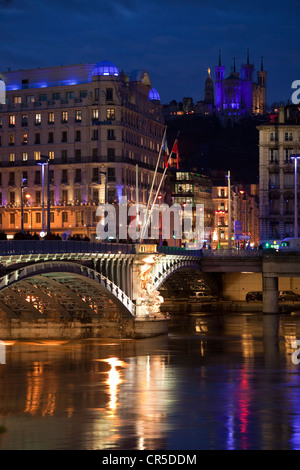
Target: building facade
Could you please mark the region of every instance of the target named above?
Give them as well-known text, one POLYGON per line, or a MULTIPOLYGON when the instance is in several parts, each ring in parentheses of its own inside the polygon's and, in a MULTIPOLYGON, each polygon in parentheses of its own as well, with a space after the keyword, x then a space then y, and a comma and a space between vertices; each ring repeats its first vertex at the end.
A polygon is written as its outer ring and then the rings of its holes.
MULTIPOLYGON (((268 123, 258 126, 259 134, 259 158, 260 214, 260 238, 262 243, 269 243, 269 245, 277 245, 284 237, 294 236, 295 186, 295 165, 290 156, 299 155, 300 129, 300 112, 298 107, 280 106, 278 116, 272 119, 273 122, 268 123)), ((297 200, 299 197, 299 184, 297 184, 297 200)))
MULTIPOLYGON (((23 227, 25 232, 38 233, 48 225, 46 206, 50 199, 50 211, 51 233, 95 239, 97 221, 96 210, 98 205, 105 202, 117 204, 122 196, 126 196, 129 204, 147 201, 165 127, 163 121, 159 93, 152 87, 150 77, 146 71, 135 71, 128 75, 121 72, 113 62, 104 61, 94 64, 84 64, 29 70, 11 71, 0 73, 0 79, 5 83, 6 99, 0 106, 0 227, 10 238, 23 227), (47 169, 49 173, 49 195, 45 183, 48 179, 47 169), (40 163, 47 162, 46 168, 40 163)), ((154 191, 159 185, 164 163, 160 162, 154 186, 154 191)))
MULTIPOLYGON (((193 217, 192 221, 193 225, 193 230, 195 230, 196 222, 196 212, 195 210, 197 205, 203 205, 204 211, 204 242, 207 244, 211 244, 212 240, 213 227, 214 223, 214 209, 212 197, 212 180, 206 176, 193 172, 183 170, 175 172, 171 177, 172 179, 172 201, 174 204, 178 204, 182 207, 190 204, 193 208, 193 217)), ((196 240, 190 240, 182 239, 183 246, 187 242, 192 244, 198 241, 196 240)))

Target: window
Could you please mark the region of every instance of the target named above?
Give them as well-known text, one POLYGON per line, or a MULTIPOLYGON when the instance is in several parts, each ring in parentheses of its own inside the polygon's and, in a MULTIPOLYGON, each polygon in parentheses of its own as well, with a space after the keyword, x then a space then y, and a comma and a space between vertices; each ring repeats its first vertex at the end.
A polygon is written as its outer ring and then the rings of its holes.
POLYGON ((85 98, 87 95, 87 90, 80 90, 80 98, 85 98))
MULTIPOLYGON (((23 171, 22 176, 22 184, 25 185, 23 184, 27 185, 28 183, 28 173, 27 171, 23 171)), ((25 198, 25 195, 24 196, 25 198)))
POLYGON ((285 173, 284 176, 284 186, 286 189, 290 189, 294 187, 294 175, 291 173, 285 173))
POLYGON ((270 141, 278 141, 278 132, 271 132, 270 135, 270 141))
POLYGON ((40 205, 41 203, 41 191, 36 191, 35 194, 35 201, 36 205, 40 205))
POLYGON ((28 159, 28 153, 27 152, 23 152, 22 155, 22 161, 27 161, 28 159))
POLYGON ((270 173, 269 186, 270 189, 278 188, 279 186, 279 174, 277 173, 270 173))
POLYGON ((15 192, 10 192, 9 195, 9 200, 10 204, 15 204, 15 192))
POLYGON ((100 93, 100 89, 98 88, 96 88, 95 91, 95 100, 99 100, 100 93))
POLYGON ((115 149, 113 148, 107 148, 107 157, 108 161, 115 161, 115 149))
POLYGON ((60 182, 64 183, 67 183, 68 181, 68 171, 67 169, 63 169, 62 172, 62 181, 60 182))
POLYGON ((35 100, 34 95, 27 95, 26 98, 26 102, 28 103, 35 102, 35 100))
POLYGON ((61 99, 61 95, 60 92, 55 92, 57 93, 53 93, 53 100, 60 100, 61 99))
POLYGON ((63 204, 67 204, 68 202, 68 190, 62 190, 62 200, 63 204))
POLYGON ((78 131, 75 132, 75 141, 77 142, 81 141, 81 131, 76 130, 78 131))
POLYGON ((15 162, 15 153, 10 153, 9 156, 9 161, 11 162, 15 162))
POLYGON ((53 124, 55 121, 55 117, 54 112, 49 112, 48 115, 48 124, 53 124))
POLYGON ((113 203, 116 199, 116 190, 114 189, 108 189, 108 203, 113 203))
POLYGON ((3 119, 1 115, 0 117, 0 128, 2 128, 3 124, 3 119))
POLYGON ((28 224, 28 212, 24 212, 23 216, 24 222, 24 224, 28 224))
POLYGON ((75 183, 81 183, 81 169, 76 169, 75 172, 75 183))
POLYGON ((68 113, 69 112, 66 111, 62 112, 62 121, 63 123, 67 123, 68 121, 68 113))
POLYGON ((20 104, 22 101, 21 96, 14 96, 13 101, 14 104, 20 104))
POLYGON ((15 127, 15 115, 10 115, 9 118, 9 127, 15 127))
POLYGON ((22 115, 22 126, 24 127, 28 127, 28 115, 22 115))
POLYGON ((22 139, 22 144, 25 145, 28 143, 28 134, 26 133, 27 134, 23 134, 22 139))
POLYGON ((48 151, 48 154, 49 160, 54 160, 54 151, 48 151))
POLYGON ((34 151, 34 160, 40 160, 41 156, 41 152, 39 151, 34 151))
POLYGON ((99 175, 98 168, 93 168, 92 173, 92 182, 98 182, 99 175))
POLYGON ((63 224, 68 222, 68 212, 62 212, 62 222, 63 224))
POLYGON ((15 214, 14 213, 10 213, 10 225, 15 225, 15 214))
POLYGON ((107 120, 111 121, 115 120, 115 109, 113 108, 108 108, 107 111, 106 115, 107 119, 107 120))
POLYGON ((39 97, 39 101, 46 101, 47 99, 47 94, 40 94, 39 97))
POLYGON ((40 125, 41 123, 41 115, 40 113, 36 113, 35 116, 35 125, 40 125))
POLYGON ((111 167, 108 167, 107 169, 107 173, 108 181, 111 182, 115 181, 116 177, 115 179, 115 168, 111 167))
POLYGON ((285 149, 285 163, 291 163, 291 156, 293 153, 293 149, 285 149))
POLYGON ((278 163, 278 149, 271 149, 270 152, 270 163, 278 163))
POLYGON ((42 213, 38 212, 35 214, 35 218, 36 224, 40 224, 41 222, 41 214, 42 213))
POLYGON ((40 144, 40 135, 41 134, 37 133, 35 135, 35 142, 33 143, 37 144, 40 144))
POLYGON ((109 101, 113 100, 113 89, 111 88, 107 88, 106 91, 106 100, 109 101))
POLYGON ((98 150, 99 149, 96 148, 92 149, 92 160, 93 162, 97 162, 98 160, 98 150))
POLYGON ((76 149, 75 152, 75 162, 77 163, 81 162, 81 149, 76 149))
POLYGON ((53 132, 49 132, 48 135, 48 143, 53 143, 54 141, 54 136, 53 132))
POLYGON ((83 212, 81 211, 77 211, 76 214, 76 224, 83 224, 83 212))
POLYGON ((93 189, 92 196, 93 201, 94 203, 98 203, 99 201, 99 191, 97 189, 93 189))
POLYGON ((92 132, 92 140, 98 140, 98 130, 94 129, 92 132))
POLYGON ((92 112, 92 119, 93 121, 97 121, 99 118, 99 110, 97 109, 93 109, 92 112))
POLYGON ((38 170, 35 171, 35 175, 34 184, 36 185, 40 185, 41 183, 41 172, 38 170))
POLYGON ((10 186, 14 186, 15 184, 15 173, 13 172, 9 172, 9 180, 8 185, 10 186))
POLYGON ((115 134, 113 129, 108 129, 107 132, 107 140, 115 140, 115 134))
POLYGON ((62 162, 65 163, 67 162, 67 150, 62 150, 61 156, 62 158, 62 162))
POLYGON ((15 141, 15 136, 12 134, 10 134, 9 137, 9 145, 14 145, 15 141))
POLYGON ((291 132, 285 132, 285 141, 293 141, 293 133, 291 132))
POLYGON ((74 99, 74 93, 73 91, 70 91, 66 92, 66 99, 74 99))
POLYGON ((80 110, 76 110, 75 113, 75 121, 77 122, 81 122, 82 120, 82 111, 80 110))
POLYGON ((67 131, 63 131, 62 133, 62 137, 61 141, 63 142, 67 142, 68 138, 67 140, 67 134, 68 136, 67 131))

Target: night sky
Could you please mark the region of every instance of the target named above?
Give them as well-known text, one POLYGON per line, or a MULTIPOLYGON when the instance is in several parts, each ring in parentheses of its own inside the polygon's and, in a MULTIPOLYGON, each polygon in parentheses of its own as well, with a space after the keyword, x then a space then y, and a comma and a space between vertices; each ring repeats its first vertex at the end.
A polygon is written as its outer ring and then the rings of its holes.
POLYGON ((286 101, 292 97, 291 83, 295 80, 300 80, 300 53, 299 30, 300 0, 253 0, 248 2, 231 0, 141 0, 0 0, 0 29, 2 38, 0 49, 0 70, 5 71, 9 66, 12 70, 82 63, 95 63, 105 59, 113 62, 124 72, 129 73, 135 69, 144 69, 149 73, 153 87, 159 91, 162 103, 167 103, 174 99, 180 101, 185 96, 191 96, 195 102, 204 98, 204 84, 209 66, 213 71, 218 62, 219 48, 222 55, 222 64, 226 66, 226 76, 230 74, 234 56, 238 67, 246 61, 248 47, 250 51, 250 62, 254 64, 257 71, 260 66, 260 56, 264 57, 265 68, 268 72, 268 89, 267 98, 269 106, 276 101, 286 101))

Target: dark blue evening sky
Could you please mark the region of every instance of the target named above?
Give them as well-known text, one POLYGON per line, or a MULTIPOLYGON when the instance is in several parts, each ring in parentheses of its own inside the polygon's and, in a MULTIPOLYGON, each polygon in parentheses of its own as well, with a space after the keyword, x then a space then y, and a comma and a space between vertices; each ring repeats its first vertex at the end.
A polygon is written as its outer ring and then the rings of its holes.
POLYGON ((245 61, 248 46, 250 50, 250 62, 254 64, 256 71, 260 66, 260 56, 264 57, 265 68, 268 72, 268 103, 290 99, 292 81, 300 79, 300 55, 299 30, 300 0, 253 0, 248 2, 232 0, 84 0, 0 0, 0 27, 1 35, 0 58, 0 70, 45 67, 89 62, 93 63, 106 59, 115 63, 120 69, 128 73, 135 69, 144 69, 148 71, 153 85, 160 92, 162 103, 167 103, 172 99, 180 100, 185 96, 191 96, 196 101, 204 98, 204 84, 209 66, 213 72, 221 48, 222 62, 226 67, 226 74, 230 73, 234 56, 238 66, 245 61))

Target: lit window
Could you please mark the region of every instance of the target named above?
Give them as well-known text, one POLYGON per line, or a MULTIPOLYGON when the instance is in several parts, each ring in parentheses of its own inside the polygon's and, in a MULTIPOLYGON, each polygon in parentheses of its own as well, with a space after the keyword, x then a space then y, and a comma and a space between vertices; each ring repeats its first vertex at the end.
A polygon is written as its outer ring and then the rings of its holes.
POLYGON ((49 112, 48 115, 48 122, 49 124, 53 124, 55 119, 54 116, 54 112, 49 112))
POLYGON ((27 134, 23 134, 22 139, 22 144, 26 145, 28 142, 28 134, 26 133, 27 134))
POLYGON ((22 155, 22 161, 27 161, 28 159, 28 153, 27 152, 23 152, 22 155))
POLYGON ((62 112, 62 122, 68 122, 68 113, 69 112, 66 111, 62 112))
POLYGON ((14 162, 15 160, 15 153, 10 153, 9 156, 9 160, 10 162, 14 162))
POLYGON ((99 116, 99 110, 97 109, 93 109, 92 112, 92 120, 98 120, 99 116))
POLYGON ((35 118, 35 123, 36 125, 40 125, 41 123, 41 115, 40 113, 36 113, 35 118))
POLYGON ((48 156, 50 160, 54 160, 54 151, 49 151, 48 154, 48 156))
POLYGON ((21 96, 15 96, 13 99, 14 104, 17 104, 22 102, 21 96))
POLYGON ((15 115, 10 115, 9 118, 9 125, 10 127, 14 127, 15 125, 15 115))
POLYGON ((40 160, 41 156, 41 152, 39 151, 35 151, 34 154, 34 160, 40 160))
POLYGON ((27 95, 26 97, 26 101, 27 103, 34 102, 35 102, 34 96, 32 95, 27 95))
POLYGON ((107 120, 115 120, 115 109, 113 108, 108 108, 107 111, 107 120))
POLYGON ((80 110, 76 110, 75 115, 75 121, 77 122, 81 122, 82 120, 82 111, 80 110))

